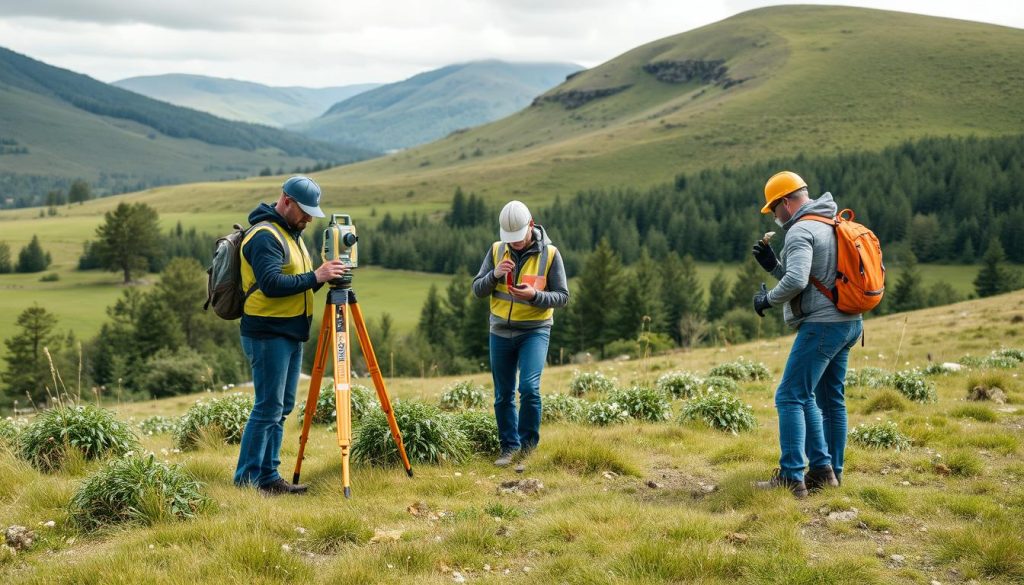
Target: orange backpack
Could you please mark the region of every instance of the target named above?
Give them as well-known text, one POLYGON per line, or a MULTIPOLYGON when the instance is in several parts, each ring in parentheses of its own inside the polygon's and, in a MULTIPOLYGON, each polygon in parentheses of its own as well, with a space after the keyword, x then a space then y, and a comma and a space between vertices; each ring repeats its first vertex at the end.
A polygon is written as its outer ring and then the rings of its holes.
POLYGON ((803 216, 799 220, 812 220, 834 226, 837 242, 837 269, 835 287, 830 291, 817 279, 812 276, 810 280, 823 294, 833 302, 839 311, 849 314, 860 314, 875 308, 881 301, 884 291, 885 272, 879 240, 871 230, 861 224, 854 222, 855 214, 851 209, 844 209, 833 218, 809 215, 803 216))

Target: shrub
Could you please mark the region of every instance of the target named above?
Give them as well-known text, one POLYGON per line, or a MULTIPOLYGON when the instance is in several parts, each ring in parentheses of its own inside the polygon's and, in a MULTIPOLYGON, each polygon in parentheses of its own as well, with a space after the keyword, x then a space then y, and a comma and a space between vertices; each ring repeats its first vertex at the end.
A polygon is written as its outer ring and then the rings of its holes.
POLYGON ((28 461, 36 468, 45 471, 57 470, 62 465, 69 449, 78 450, 86 459, 96 459, 109 455, 120 455, 139 447, 138 439, 128 424, 117 420, 111 411, 92 405, 70 405, 56 407, 43 412, 19 434, 17 441, 17 451, 20 457, 28 461))
POLYGON ((892 375, 891 382, 895 389, 908 398, 913 401, 924 403, 937 401, 937 397, 934 383, 928 380, 918 369, 899 371, 892 375))
POLYGON ((446 387, 443 392, 440 399, 440 407, 444 410, 450 411, 479 408, 483 407, 484 403, 484 396, 483 387, 472 383, 468 381, 458 381, 446 387))
POLYGON ((543 397, 542 405, 542 422, 554 422, 563 420, 570 422, 581 422, 584 418, 587 404, 585 400, 567 395, 563 394, 551 394, 543 397))
POLYGON ((1010 355, 1005 355, 994 352, 982 360, 981 367, 989 368, 1008 369, 1013 369, 1020 365, 1021 361, 1010 355))
POLYGON ((573 396, 580 397, 590 392, 601 394, 607 393, 615 389, 616 385, 616 379, 607 377, 602 373, 597 371, 593 372, 583 372, 575 371, 569 385, 570 393, 573 396))
POLYGON ((92 530, 105 525, 124 524, 137 524, 148 525, 158 521, 173 519, 177 520, 193 518, 211 502, 203 492, 202 485, 180 466, 167 464, 157 461, 153 455, 136 456, 130 455, 115 459, 86 480, 74 494, 69 504, 69 514, 71 521, 84 531, 92 530))
MULTIPOLYGON (((375 390, 356 384, 351 386, 350 395, 350 402, 351 414, 353 422, 359 421, 371 409, 380 407, 375 390)), ((316 424, 332 424, 336 422, 337 411, 333 382, 329 382, 319 393, 312 422, 316 424)), ((299 425, 303 424, 306 403, 304 401, 300 406, 297 421, 299 425)))
POLYGON ((181 418, 175 436, 177 446, 183 450, 195 448, 204 437, 219 435, 227 444, 236 444, 240 442, 243 431, 254 404, 252 397, 239 393, 235 393, 223 397, 197 401, 181 418))
POLYGON ((680 415, 680 422, 695 420, 700 420, 712 428, 737 434, 746 431, 751 431, 757 428, 757 423, 752 411, 752 407, 743 403, 739 398, 732 394, 725 392, 713 390, 708 390, 697 395, 685 404, 680 415))
MULTIPOLYGON (((395 403, 393 410, 410 462, 439 463, 459 463, 465 460, 470 452, 469 440, 456 423, 453 417, 444 413, 434 406, 412 401, 395 403)), ((389 466, 400 462, 397 446, 392 438, 386 415, 382 410, 376 409, 366 414, 353 441, 351 454, 354 460, 374 465, 389 466)))
POLYGON ((687 371, 680 370, 666 373, 660 376, 656 382, 656 387, 667 394, 677 398, 688 398, 694 395, 702 388, 704 381, 701 377, 687 371))
POLYGON ((850 432, 849 436, 854 443, 872 449, 894 449, 898 451, 910 448, 910 441, 908 437, 899 431, 895 422, 888 421, 884 423, 864 424, 859 425, 850 432))
POLYGON ((609 356, 618 356, 627 355, 632 358, 637 358, 662 353, 675 347, 675 343, 670 336, 660 333, 644 332, 634 339, 621 339, 610 342, 605 347, 605 354, 609 356))
POLYGON ((627 389, 620 389, 613 392, 609 395, 609 400, 625 408, 629 415, 633 418, 644 421, 655 422, 671 419, 671 406, 666 394, 659 390, 646 386, 634 386, 627 389))
POLYGON ((714 390, 735 393, 739 392, 739 386, 735 380, 729 377, 717 376, 705 378, 703 385, 704 390, 714 390))
POLYGON ((158 415, 154 415, 146 418, 139 422, 137 425, 143 435, 150 436, 165 434, 174 433, 178 424, 178 419, 158 415))
POLYGON ((605 426, 623 423, 629 419, 629 413, 624 406, 612 401, 599 401, 590 404, 586 412, 586 421, 590 424, 600 426, 605 426))
POLYGON ((891 374, 884 369, 872 367, 866 367, 855 369, 852 368, 848 370, 845 382, 846 387, 854 387, 879 388, 890 385, 890 380, 891 374))
POLYGON ((500 443, 497 424, 494 413, 476 410, 468 410, 452 415, 458 427, 468 439, 472 450, 479 454, 498 454, 500 450, 500 443))
POLYGON ((28 421, 22 418, 16 419, 9 417, 0 420, 0 447, 8 447, 13 448, 16 444, 17 437, 24 429, 27 425, 28 421))
POLYGON ((770 373, 765 365, 760 362, 753 362, 741 357, 735 361, 723 363, 712 368, 709 372, 709 377, 713 377, 720 376, 730 378, 737 381, 755 381, 766 380, 770 377, 770 373))
POLYGON ((143 367, 144 372, 140 378, 140 387, 152 397, 157 398, 198 392, 211 387, 210 369, 200 354, 188 347, 184 347, 177 350, 161 349, 147 359, 143 367))
POLYGON ((992 353, 996 356, 1008 358, 1020 363, 1024 363, 1024 349, 1010 348, 1004 348, 992 353))

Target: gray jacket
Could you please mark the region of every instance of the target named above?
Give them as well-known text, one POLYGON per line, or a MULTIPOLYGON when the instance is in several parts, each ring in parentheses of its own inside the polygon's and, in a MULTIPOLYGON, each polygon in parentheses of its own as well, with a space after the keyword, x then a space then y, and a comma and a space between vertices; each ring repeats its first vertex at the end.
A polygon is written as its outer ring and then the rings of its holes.
POLYGON ((817 221, 797 221, 804 215, 817 215, 831 218, 837 213, 837 206, 830 193, 826 192, 816 200, 807 201, 782 228, 787 232, 779 263, 772 273, 780 282, 768 292, 768 302, 773 306, 783 305, 784 318, 787 325, 797 329, 802 322, 842 322, 862 319, 860 315, 851 315, 840 312, 830 300, 810 282, 809 277, 814 275, 828 290, 834 287, 837 268, 837 242, 833 227, 817 221))
MULTIPOLYGON (((537 291, 536 297, 531 301, 512 301, 525 302, 539 308, 562 308, 568 303, 569 295, 564 267, 560 254, 557 248, 548 273, 544 291, 537 291)), ((543 327, 550 328, 553 323, 553 318, 539 321, 514 322, 490 313, 489 324, 490 332, 503 337, 514 337, 527 331, 543 327)), ((490 296, 500 279, 494 275, 495 264, 489 247, 473 283, 473 292, 479 299, 490 296)), ((543 227, 538 225, 534 227, 534 238, 531 246, 519 253, 509 248, 510 254, 516 265, 515 273, 518 282, 518 273, 528 257, 540 253, 542 246, 550 245, 551 241, 543 227)))

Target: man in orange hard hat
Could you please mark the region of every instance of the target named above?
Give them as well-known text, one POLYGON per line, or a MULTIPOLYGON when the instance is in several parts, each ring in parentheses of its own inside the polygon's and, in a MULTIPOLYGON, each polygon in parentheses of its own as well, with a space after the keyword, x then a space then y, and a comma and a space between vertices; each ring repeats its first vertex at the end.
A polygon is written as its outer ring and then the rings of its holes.
POLYGON ((863 332, 861 316, 843 313, 810 281, 813 276, 830 291, 835 285, 838 255, 836 235, 832 226, 816 221, 800 221, 807 216, 835 217, 838 208, 829 192, 814 200, 809 198, 806 182, 796 173, 784 170, 771 177, 765 187, 762 214, 773 214, 777 225, 787 232, 780 261, 765 238, 754 244, 753 255, 761 266, 780 281, 771 291, 763 283, 753 299, 754 309, 762 318, 766 309, 782 305, 786 324, 798 331, 774 398, 779 416, 780 466, 769 480, 754 484, 761 489, 788 488, 798 497, 805 497, 810 490, 839 485, 842 475, 847 428, 844 387, 849 351, 863 332))

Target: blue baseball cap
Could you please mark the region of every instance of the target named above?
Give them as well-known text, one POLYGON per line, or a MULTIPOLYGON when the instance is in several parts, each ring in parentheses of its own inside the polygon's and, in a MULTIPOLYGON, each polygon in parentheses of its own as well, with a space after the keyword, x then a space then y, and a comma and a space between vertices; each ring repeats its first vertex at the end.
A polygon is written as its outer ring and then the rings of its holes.
POLYGON ((282 189, 283 193, 296 202, 301 209, 310 216, 320 218, 325 217, 325 215, 319 206, 321 195, 321 190, 318 184, 310 178, 303 176, 293 176, 284 182, 282 189))

